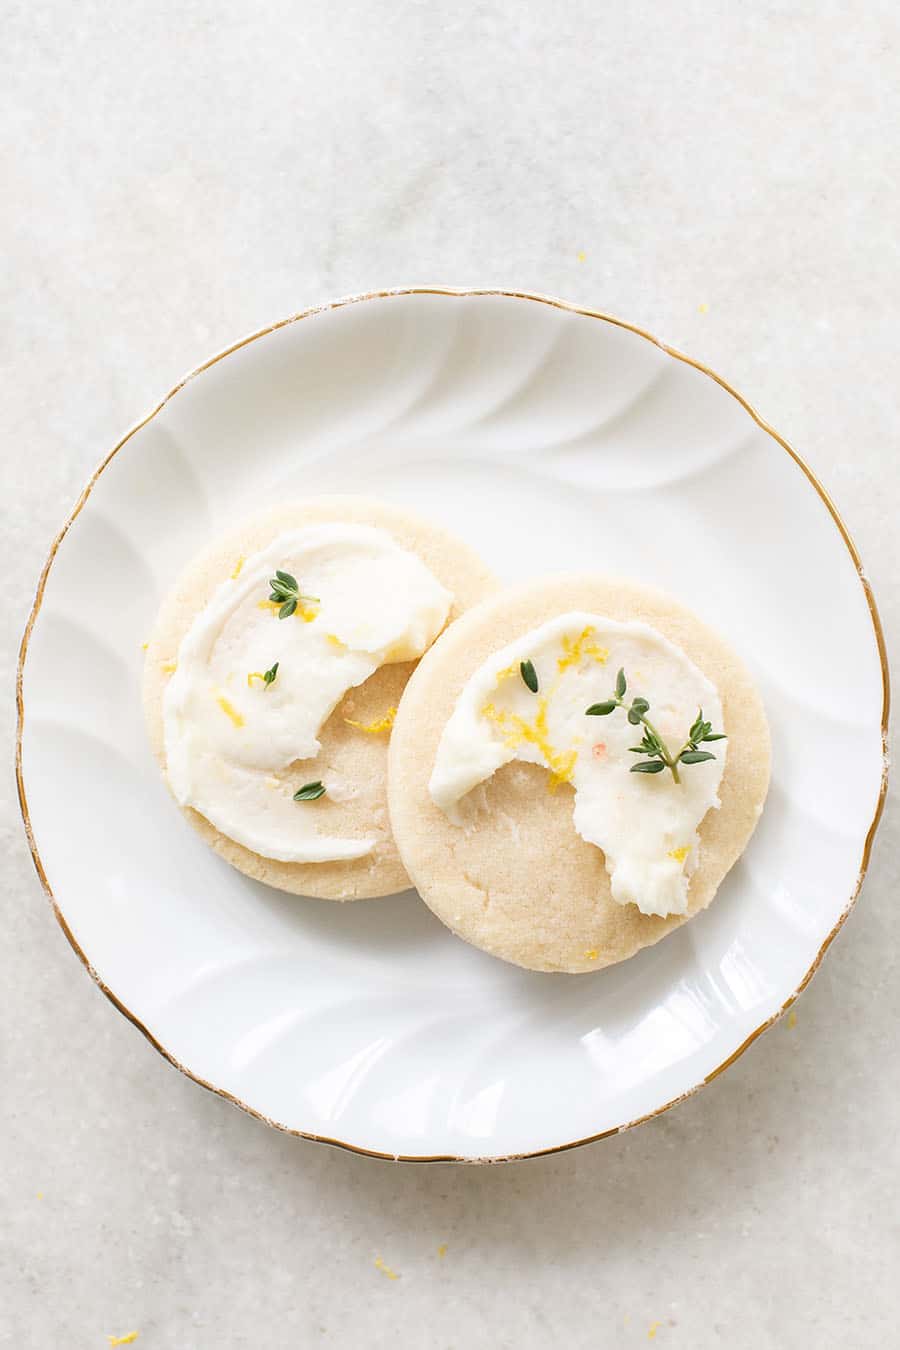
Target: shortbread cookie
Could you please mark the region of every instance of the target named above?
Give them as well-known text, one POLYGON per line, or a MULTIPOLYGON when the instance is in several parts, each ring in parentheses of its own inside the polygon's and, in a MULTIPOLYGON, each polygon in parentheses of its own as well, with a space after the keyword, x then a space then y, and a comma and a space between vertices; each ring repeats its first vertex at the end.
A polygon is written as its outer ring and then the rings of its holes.
POLYGON ((406 689, 392 738, 389 760, 389 804, 394 835, 408 873, 430 907, 459 936, 498 957, 538 971, 589 972, 628 958, 703 909, 746 846, 762 810, 769 782, 769 736, 763 706, 746 669, 724 641, 668 595, 629 582, 579 576, 545 578, 490 597, 455 624, 426 654, 406 689))
POLYGON ((288 892, 341 900, 390 894, 409 885, 391 836, 386 807, 386 760, 394 714, 416 659, 446 624, 485 595, 495 584, 483 564, 462 541, 392 506, 360 498, 335 496, 309 499, 261 515, 227 535, 190 564, 163 605, 146 654, 144 699, 151 744, 191 825, 220 855, 246 874, 288 892))

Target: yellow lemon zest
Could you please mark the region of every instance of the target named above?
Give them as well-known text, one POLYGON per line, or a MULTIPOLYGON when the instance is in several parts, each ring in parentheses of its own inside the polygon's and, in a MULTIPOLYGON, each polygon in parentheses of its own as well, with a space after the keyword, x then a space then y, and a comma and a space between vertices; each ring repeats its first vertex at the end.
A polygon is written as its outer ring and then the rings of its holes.
POLYGON ((588 625, 576 639, 563 637, 562 642, 564 655, 558 658, 557 664, 560 674, 572 666, 577 664, 584 658, 592 658, 602 665, 606 663, 609 654, 608 650, 602 647, 594 640, 595 634, 595 629, 588 625))
POLYGON ((399 1279, 399 1274, 391 1269, 379 1256, 375 1258, 374 1263, 377 1269, 389 1279, 394 1280, 399 1279))
POLYGON ((576 260, 580 263, 586 262, 586 253, 582 250, 577 252, 576 256, 576 260))
MULTIPOLYGON (((317 617, 318 609, 310 609, 299 605, 295 611, 295 615, 307 623, 311 622, 317 617)), ((280 610, 282 606, 282 602, 267 600, 258 602, 258 608, 263 609, 267 609, 277 614, 280 610)))
POLYGON ((252 682, 257 679, 265 685, 265 678, 263 672, 250 672, 247 676, 247 686, 252 688, 252 682))
POLYGON ((787 1021, 788 1028, 791 1029, 795 1028, 797 1024, 797 1016, 796 1011, 792 1009, 789 1013, 787 1021))
POLYGON ((149 647, 149 643, 145 641, 141 643, 141 646, 142 650, 146 651, 149 647))
POLYGON ((222 695, 219 695, 216 700, 219 706, 237 728, 244 726, 245 720, 238 710, 231 704, 229 700, 222 695))
POLYGON ((586 959, 593 961, 598 960, 599 953, 597 949, 590 949, 584 953, 586 959))
POLYGON ((231 579, 237 579, 241 571, 246 560, 244 555, 240 555, 234 568, 230 575, 231 579))
POLYGON ((679 863, 683 863, 690 852, 690 846, 684 846, 672 850, 668 852, 667 856, 679 863))
POLYGON ((661 1322, 655 1320, 650 1326, 647 1333, 648 1339, 655 1339, 657 1330, 662 1324, 661 1322))
POLYGON ((119 1337, 108 1335, 107 1339, 111 1348, 117 1347, 133 1343, 138 1339, 139 1331, 134 1331, 123 1336, 119 1337))
POLYGON ((547 790, 553 792, 561 783, 570 782, 577 758, 577 750, 559 751, 551 744, 547 723, 548 696, 543 696, 538 699, 535 718, 532 724, 519 716, 504 709, 499 709, 490 701, 481 708, 481 715, 493 722, 504 735, 504 744, 511 749, 516 749, 524 742, 535 745, 543 756, 551 772, 547 790))
POLYGON ((377 734, 389 730, 393 725, 396 716, 397 708, 391 705, 384 716, 369 723, 364 723, 345 718, 345 723, 368 734, 377 734))
POLYGON ((334 634, 327 634, 326 639, 330 645, 339 650, 346 650, 346 644, 334 634))
POLYGON ((707 314, 709 310, 709 306, 706 302, 698 304, 698 312, 702 314, 707 314))
POLYGON ((498 672, 496 678, 496 682, 498 685, 516 674, 518 668, 514 663, 498 672))
POLYGON ((174 673, 177 668, 177 663, 173 661, 162 663, 161 669, 163 674, 169 674, 174 673))
POLYGON ((439 1258, 443 1259, 446 1255, 448 1248, 446 1243, 441 1243, 437 1249, 437 1253, 439 1258))

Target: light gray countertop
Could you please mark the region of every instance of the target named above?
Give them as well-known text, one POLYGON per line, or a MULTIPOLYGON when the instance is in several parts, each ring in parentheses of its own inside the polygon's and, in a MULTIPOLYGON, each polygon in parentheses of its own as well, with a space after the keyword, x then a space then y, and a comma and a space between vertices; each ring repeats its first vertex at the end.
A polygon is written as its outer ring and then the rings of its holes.
MULTIPOLYGON (((223 1, 38 4, 5 6, 2 91, 4 123, 2 569, 7 764, 12 760, 14 652, 48 545, 94 464, 186 370, 242 334, 332 295, 409 282, 500 285, 549 292, 623 316, 720 371, 802 452, 837 500, 872 580, 890 644, 900 631, 898 413, 900 14, 895 3, 622 4, 493 0, 478 5, 274 0, 264 7, 223 1)), ((8 772, 4 816, 0 1345, 105 1350, 108 1335, 139 1331, 137 1350, 231 1350, 238 1347, 573 1347, 874 1347, 897 1343, 900 1114, 897 1074, 900 817, 890 798, 860 903, 798 1007, 710 1087, 674 1111, 624 1136, 541 1160, 492 1168, 391 1165, 277 1135, 168 1068, 94 987, 66 944, 32 870, 8 772), (390 1281, 373 1264, 379 1256, 401 1276, 390 1281)))

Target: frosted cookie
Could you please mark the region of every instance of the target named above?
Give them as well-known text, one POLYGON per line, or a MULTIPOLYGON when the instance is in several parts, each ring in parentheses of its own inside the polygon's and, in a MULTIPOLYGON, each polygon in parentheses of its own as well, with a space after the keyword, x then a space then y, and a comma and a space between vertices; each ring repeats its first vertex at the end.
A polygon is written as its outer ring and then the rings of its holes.
POLYGON ((246 874, 285 891, 344 901, 392 893, 409 885, 390 833, 386 802, 387 750, 395 711, 415 662, 451 619, 483 597, 495 584, 482 563, 461 541, 391 506, 359 498, 335 496, 305 500, 253 519, 190 563, 161 609, 145 662, 144 701, 150 740, 175 798, 194 827, 221 856, 246 874))
POLYGON ((770 775, 769 733, 761 701, 742 663, 719 637, 666 594, 626 582, 578 576, 549 578, 493 595, 456 623, 426 654, 406 689, 391 741, 388 775, 391 822, 404 865, 429 907, 458 935, 495 956, 531 969, 578 973, 614 964, 655 942, 709 904, 722 880, 745 848, 762 810, 770 775))

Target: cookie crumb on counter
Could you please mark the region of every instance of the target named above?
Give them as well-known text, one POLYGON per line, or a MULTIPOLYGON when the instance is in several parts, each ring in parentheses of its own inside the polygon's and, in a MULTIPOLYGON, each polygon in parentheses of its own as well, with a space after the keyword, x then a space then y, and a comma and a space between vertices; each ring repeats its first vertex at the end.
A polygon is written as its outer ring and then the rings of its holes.
POLYGON ((795 1010, 791 1008, 787 1020, 787 1025, 789 1029, 795 1028, 797 1024, 797 1015, 795 1010))

